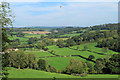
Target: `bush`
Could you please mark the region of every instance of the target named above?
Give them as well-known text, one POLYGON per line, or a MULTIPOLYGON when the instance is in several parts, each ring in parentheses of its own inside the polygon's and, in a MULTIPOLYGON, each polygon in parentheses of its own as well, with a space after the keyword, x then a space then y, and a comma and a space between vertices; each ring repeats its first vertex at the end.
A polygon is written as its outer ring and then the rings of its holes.
POLYGON ((87 67, 86 63, 83 63, 82 61, 74 59, 71 59, 70 61, 70 65, 66 67, 66 73, 69 74, 73 74, 73 73, 77 74, 81 74, 87 72, 87 67))
POLYGON ((56 68, 50 65, 48 65, 47 70, 49 72, 57 72, 56 68))
POLYGON ((94 59, 96 58, 92 55, 91 55, 87 58, 91 60, 94 59))
POLYGON ((42 70, 46 70, 47 63, 46 62, 44 59, 39 59, 38 62, 38 69, 42 70))

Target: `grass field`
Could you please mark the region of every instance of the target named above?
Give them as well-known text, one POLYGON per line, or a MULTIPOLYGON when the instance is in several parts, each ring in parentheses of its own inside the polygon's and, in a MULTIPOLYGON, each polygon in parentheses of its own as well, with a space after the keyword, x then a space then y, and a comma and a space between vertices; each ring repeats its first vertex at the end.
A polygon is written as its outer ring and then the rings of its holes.
POLYGON ((53 38, 54 41, 56 41, 60 39, 65 40, 69 38, 53 38))
POLYGON ((97 43, 85 43, 87 44, 76 45, 78 46, 74 46, 70 47, 76 49, 79 45, 79 50, 83 50, 85 45, 86 46, 88 47, 88 50, 94 51, 99 53, 112 54, 117 54, 119 53, 108 49, 107 52, 103 52, 102 49, 103 48, 96 47, 97 45, 97 43))
POLYGON ((47 58, 43 58, 41 59, 45 59, 48 63, 49 64, 53 66, 57 69, 61 70, 66 68, 66 66, 68 66, 71 58, 72 59, 77 59, 85 62, 86 60, 79 57, 51 57, 47 58))
POLYGON ((53 45, 55 46, 48 46, 49 50, 53 50, 55 53, 56 54, 64 56, 73 55, 80 55, 87 58, 90 56, 88 55, 94 55, 95 57, 95 59, 103 57, 105 55, 100 55, 92 52, 84 51, 73 50, 68 48, 58 48, 60 47, 53 45))
POLYGON ((24 51, 27 53, 35 53, 38 58, 41 57, 53 56, 55 55, 53 55, 48 52, 36 51, 24 51))
POLYGON ((9 73, 8 78, 54 78, 52 77, 59 78, 118 78, 118 75, 114 75, 102 74, 89 74, 85 77, 75 76, 63 74, 53 73, 42 71, 36 70, 26 69, 18 70, 14 68, 10 68, 9 72, 8 70, 9 73))
POLYGON ((81 34, 83 33, 74 33, 73 34, 69 34, 59 35, 63 37, 63 36, 67 36, 71 37, 76 36, 81 34))
POLYGON ((9 37, 10 41, 11 40, 19 39, 21 44, 22 44, 26 43, 29 38, 18 37, 14 35, 13 37, 9 37))
POLYGON ((25 34, 25 37, 29 38, 34 37, 40 38, 42 36, 39 34, 25 34))

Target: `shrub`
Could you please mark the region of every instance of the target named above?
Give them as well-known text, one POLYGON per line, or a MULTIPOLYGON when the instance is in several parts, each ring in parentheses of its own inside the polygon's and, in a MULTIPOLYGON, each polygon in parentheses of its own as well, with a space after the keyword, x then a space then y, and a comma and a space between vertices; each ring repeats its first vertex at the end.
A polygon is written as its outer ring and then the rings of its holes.
POLYGON ((86 63, 83 63, 82 61, 74 59, 71 59, 70 62, 69 66, 66 67, 66 73, 69 74, 73 74, 73 73, 77 74, 81 74, 87 72, 87 67, 86 63))
POLYGON ((47 63, 46 62, 44 59, 39 59, 38 62, 38 69, 42 70, 46 70, 47 63))
POLYGON ((92 60, 90 59, 94 59, 96 58, 92 55, 91 54, 88 58, 88 59, 92 60))
POLYGON ((56 68, 50 65, 48 65, 47 70, 49 72, 57 72, 56 68))

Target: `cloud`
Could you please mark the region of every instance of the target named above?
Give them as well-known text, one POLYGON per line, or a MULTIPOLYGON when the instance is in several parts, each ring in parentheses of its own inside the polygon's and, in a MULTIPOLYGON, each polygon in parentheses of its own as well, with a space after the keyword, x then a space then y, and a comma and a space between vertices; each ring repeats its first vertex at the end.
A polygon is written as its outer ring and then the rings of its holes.
MULTIPOLYGON (((60 5, 57 3, 54 4, 54 5, 50 5, 52 3, 43 3, 48 5, 50 6, 44 6, 42 5, 34 6, 31 4, 41 4, 39 3, 31 3, 29 6, 26 2, 25 4, 20 6, 15 6, 14 8, 14 3, 12 3, 12 7, 14 14, 15 12, 16 18, 15 17, 16 23, 15 21, 14 26, 65 26, 69 25, 78 26, 88 26, 97 24, 110 23, 117 22, 117 3, 95 3, 77 2, 67 2, 66 5, 60 3, 60 5), (61 4, 62 8, 60 8, 60 6, 61 4), (57 4, 56 6, 55 4, 57 4), (34 14, 31 14, 32 13, 34 14)), ((18 2, 17 4, 19 4, 18 2)))
POLYGON ((1 1, 16 2, 119 2, 119 0, 0 0, 1 1))

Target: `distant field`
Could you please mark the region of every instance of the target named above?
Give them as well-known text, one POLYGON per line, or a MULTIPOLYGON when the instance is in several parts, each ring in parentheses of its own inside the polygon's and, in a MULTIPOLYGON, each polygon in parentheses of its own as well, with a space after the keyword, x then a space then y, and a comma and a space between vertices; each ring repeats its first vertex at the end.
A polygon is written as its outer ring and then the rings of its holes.
POLYGON ((48 52, 36 51, 24 51, 27 53, 35 53, 38 58, 41 57, 53 56, 55 55, 53 55, 48 52))
POLYGON ((119 53, 108 49, 107 52, 103 52, 102 49, 103 48, 96 47, 97 45, 97 43, 87 43, 83 44, 70 47, 76 49, 79 45, 79 50, 83 50, 85 45, 86 46, 88 47, 87 51, 88 50, 94 51, 100 53, 111 54, 109 55, 113 54, 117 54, 119 53))
POLYGON ((28 69, 24 69, 18 70, 14 68, 12 68, 7 72, 9 73, 8 78, 54 78, 52 77, 59 78, 118 78, 118 75, 114 75, 104 74, 89 74, 85 77, 76 76, 64 74, 52 73, 43 71, 28 69))
POLYGON ((63 37, 63 36, 67 36, 71 37, 76 36, 81 34, 83 33, 74 33, 73 34, 69 34, 59 35, 63 37))
POLYGON ((29 38, 26 38, 14 36, 13 37, 9 37, 10 41, 11 40, 19 39, 21 44, 22 44, 26 43, 29 38))
POLYGON ((86 51, 82 51, 74 50, 67 48, 58 48, 60 47, 53 45, 55 46, 48 46, 49 50, 53 50, 55 53, 56 54, 64 56, 73 55, 80 55, 87 58, 90 56, 88 55, 94 55, 95 57, 95 59, 100 58, 106 55, 102 55, 91 52, 86 51))
POLYGON ((40 38, 41 36, 41 34, 25 34, 25 37, 29 38, 34 37, 40 38))
POLYGON ((46 31, 24 31, 21 33, 33 34, 45 34, 50 33, 52 32, 46 31))
POLYGON ((54 41, 56 41, 60 39, 65 40, 69 38, 53 38, 54 41))

